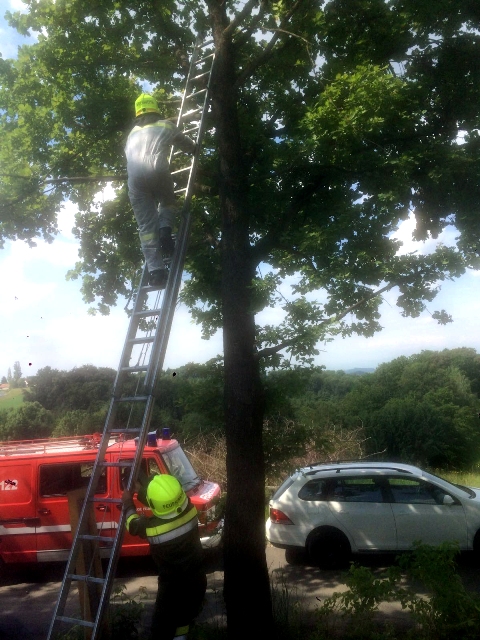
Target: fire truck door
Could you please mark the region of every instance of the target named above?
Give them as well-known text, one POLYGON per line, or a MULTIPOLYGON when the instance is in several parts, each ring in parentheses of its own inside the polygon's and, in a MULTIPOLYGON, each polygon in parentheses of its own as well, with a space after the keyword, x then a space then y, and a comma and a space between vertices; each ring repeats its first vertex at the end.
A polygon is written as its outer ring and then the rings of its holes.
POLYGON ((0 557, 6 562, 36 562, 36 541, 35 528, 38 522, 38 518, 35 509, 35 502, 32 488, 34 479, 33 464, 24 462, 9 466, 2 467, 0 471, 0 557))
MULTIPOLYGON (((67 463, 55 463, 40 465, 37 501, 37 512, 40 518, 40 525, 37 529, 37 539, 38 561, 62 560, 66 559, 72 543, 72 536, 68 503, 67 492, 87 486, 90 479, 94 464, 92 460, 78 461, 77 460, 67 463)), ((108 497, 105 473, 100 479, 97 494, 108 497)), ((100 510, 96 514, 97 520, 103 520, 110 515, 100 510)))

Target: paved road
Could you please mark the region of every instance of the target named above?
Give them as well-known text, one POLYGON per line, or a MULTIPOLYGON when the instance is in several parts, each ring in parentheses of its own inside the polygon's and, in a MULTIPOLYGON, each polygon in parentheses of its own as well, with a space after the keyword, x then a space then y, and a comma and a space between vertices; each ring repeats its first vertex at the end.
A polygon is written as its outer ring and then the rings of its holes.
MULTIPOLYGON (((52 564, 26 568, 18 567, 0 577, 0 640, 45 640, 63 575, 63 569, 61 565, 52 564)), ((322 571, 305 563, 294 566, 286 564, 283 551, 267 546, 267 560, 272 580, 281 589, 282 585, 287 585, 290 597, 299 600, 305 609, 314 609, 318 602, 334 592, 345 588, 342 581, 344 573, 340 571, 322 571)), ((148 558, 120 560, 116 581, 116 585, 126 585, 126 593, 131 597, 137 596, 141 587, 146 587, 149 595, 146 601, 143 622, 147 628, 156 590, 156 577, 148 558)), ((206 603, 198 622, 213 621, 220 625, 226 623, 222 600, 223 575, 221 561, 218 557, 208 565, 208 586, 206 603)), ((460 573, 469 588, 480 591, 480 578, 478 570, 466 559, 460 566, 460 573)), ((393 603, 381 607, 381 615, 386 619, 400 624, 407 619, 399 607, 393 603)), ((376 570, 386 566, 392 561, 389 557, 376 556, 360 560, 376 570)))

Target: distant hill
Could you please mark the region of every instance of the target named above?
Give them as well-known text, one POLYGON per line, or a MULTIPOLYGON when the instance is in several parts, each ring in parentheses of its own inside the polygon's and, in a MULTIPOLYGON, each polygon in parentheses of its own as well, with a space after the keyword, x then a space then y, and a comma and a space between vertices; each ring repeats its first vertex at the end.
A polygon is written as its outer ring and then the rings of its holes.
POLYGON ((356 375, 361 375, 369 373, 373 373, 375 370, 375 368, 353 368, 355 369, 345 370, 346 375, 347 374, 356 375))

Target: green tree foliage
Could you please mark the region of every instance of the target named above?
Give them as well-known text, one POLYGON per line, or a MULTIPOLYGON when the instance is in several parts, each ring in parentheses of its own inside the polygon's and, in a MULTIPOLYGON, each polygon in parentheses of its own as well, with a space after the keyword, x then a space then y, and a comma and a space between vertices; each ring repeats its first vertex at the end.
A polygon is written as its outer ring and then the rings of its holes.
POLYGON ((19 408, 7 410, 0 415, 0 440, 11 440, 34 439, 48 437, 51 435, 54 423, 54 417, 51 411, 47 410, 38 402, 25 402, 19 408))
MULTIPOLYGON (((442 281, 479 266, 478 204, 480 200, 478 6, 470 0, 446 0, 433 8, 428 0, 303 0, 281 1, 193 0, 133 3, 126 0, 99 3, 30 0, 27 13, 9 16, 19 32, 37 31, 38 43, 20 48, 17 60, 0 60, 0 115, 2 180, 0 186, 0 236, 33 242, 40 235, 50 241, 56 233, 59 205, 66 196, 79 205, 76 234, 81 243, 80 260, 69 277, 82 277, 84 299, 105 314, 120 294, 130 294, 141 262, 138 242, 132 243, 135 226, 123 184, 112 202, 94 208, 93 197, 101 183, 43 182, 67 175, 90 176, 124 173, 123 140, 131 120, 133 100, 145 81, 151 83, 169 116, 183 84, 185 55, 198 28, 211 27, 217 54, 207 150, 202 165, 206 182, 193 203, 195 221, 187 264, 191 276, 182 296, 207 335, 222 325, 225 350, 225 413, 229 482, 225 553, 226 599, 232 637, 249 634, 242 606, 241 575, 248 570, 252 575, 251 614, 270 630, 268 575, 263 549, 263 393, 258 363, 262 356, 279 365, 282 352, 310 363, 321 339, 354 333, 370 336, 381 329, 379 311, 382 291, 394 291, 401 314, 417 317, 434 298, 442 281), (451 223, 459 230, 455 247, 440 246, 431 255, 401 254, 392 234, 413 207, 419 239, 435 237, 451 223), (283 310, 281 323, 255 326, 255 314, 268 305, 283 310), (294 281, 290 296, 279 295, 279 284, 288 276, 294 281), (246 476, 251 484, 249 510, 242 508, 246 476), (464 144, 456 143, 462 131, 464 144)), ((431 313, 441 323, 451 319, 443 309, 431 313)))
POLYGON ((58 414, 67 411, 87 411, 92 413, 99 410, 107 408, 115 376, 115 371, 108 368, 98 368, 91 365, 85 365, 67 372, 46 367, 39 370, 32 380, 29 388, 25 395, 26 399, 31 402, 38 402, 45 408, 58 414))
POLYGON ((478 426, 478 412, 480 405, 478 391, 480 356, 472 349, 463 348, 438 352, 424 351, 414 356, 398 358, 377 368, 375 373, 362 377, 343 401, 343 409, 352 422, 361 421, 369 437, 369 449, 371 453, 381 452, 386 458, 414 462, 425 465, 464 468, 479 461, 480 453, 480 434, 478 426))
POLYGON ((6 377, 4 376, 2 376, 1 380, 1 384, 7 384, 7 382, 8 382, 6 377))

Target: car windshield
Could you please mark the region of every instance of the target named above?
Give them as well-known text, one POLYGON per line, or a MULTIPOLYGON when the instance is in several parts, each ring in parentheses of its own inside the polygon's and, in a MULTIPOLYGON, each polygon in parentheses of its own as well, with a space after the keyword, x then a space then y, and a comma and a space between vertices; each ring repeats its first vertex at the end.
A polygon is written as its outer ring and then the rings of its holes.
POLYGON ((200 479, 194 469, 187 456, 180 446, 178 446, 173 449, 165 453, 162 453, 163 458, 170 473, 179 480, 184 490, 187 491, 195 487, 200 483, 200 479))
POLYGON ((437 483, 440 483, 446 487, 451 486, 455 487, 458 491, 459 490, 465 493, 470 498, 476 498, 476 493, 471 488, 458 484, 454 483, 450 483, 450 482, 440 477, 430 473, 424 471, 423 474, 427 479, 437 483))

